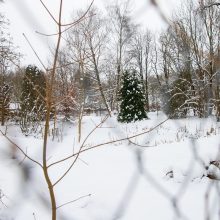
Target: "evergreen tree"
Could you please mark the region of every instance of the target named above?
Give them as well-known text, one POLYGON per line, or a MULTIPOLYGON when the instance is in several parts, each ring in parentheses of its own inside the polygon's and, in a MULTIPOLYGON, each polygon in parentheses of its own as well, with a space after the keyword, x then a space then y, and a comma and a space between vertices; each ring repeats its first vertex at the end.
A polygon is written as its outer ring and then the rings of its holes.
POLYGON ((39 70, 36 66, 29 65, 26 69, 22 85, 21 105, 20 114, 21 118, 20 123, 22 132, 26 134, 27 135, 32 132, 35 132, 37 128, 40 121, 43 120, 45 113, 45 107, 46 85, 46 81, 43 72, 39 70))
POLYGON ((0 111, 1 121, 1 125, 4 126, 6 120, 8 119, 10 112, 9 103, 10 105, 10 87, 9 85, 4 83, 1 87, 0 85, 0 111))
POLYGON ((119 109, 118 121, 128 123, 134 121, 141 120, 147 117, 144 106, 145 101, 143 91, 143 86, 137 75, 135 71, 131 72, 127 71, 123 73, 122 80, 122 85, 119 92, 120 110, 119 109))

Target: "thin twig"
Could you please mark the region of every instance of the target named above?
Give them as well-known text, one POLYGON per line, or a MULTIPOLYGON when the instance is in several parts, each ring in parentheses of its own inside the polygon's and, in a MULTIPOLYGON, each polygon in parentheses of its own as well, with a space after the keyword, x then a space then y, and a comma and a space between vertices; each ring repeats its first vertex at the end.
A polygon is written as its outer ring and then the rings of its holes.
POLYGON ((41 3, 50 16, 58 26, 58 22, 57 21, 54 17, 50 11, 47 7, 42 0, 40 0, 41 3))
MULTIPOLYGON (((170 119, 168 118, 166 119, 154 127, 147 131, 143 132, 130 136, 128 136, 128 137, 115 140, 113 140, 99 144, 89 147, 88 148, 79 150, 78 152, 71 155, 67 157, 53 163, 49 165, 48 164, 48 168, 55 165, 65 161, 74 157, 77 156, 77 155, 89 150, 102 146, 111 144, 116 143, 122 141, 124 141, 137 137, 151 132, 158 127, 163 124, 170 119)), ((84 141, 83 144, 85 144, 86 140, 94 131, 90 132, 89 134, 84 141)), ((148 146, 151 147, 153 146, 148 146)), ((95 129, 97 129, 96 127, 95 129)))
MULTIPOLYGON (((96 148, 101 146, 110 144, 122 141, 124 141, 140 136, 151 132, 158 127, 163 124, 170 119, 168 117, 167 119, 163 121, 151 129, 147 131, 136 134, 128 137, 119 139, 112 141, 105 142, 100 144, 95 145, 91 147, 81 150, 81 152, 79 152, 74 155, 72 156, 76 156, 79 153, 80 153, 96 148)), ((148 146, 151 147, 153 146, 148 146)))
POLYGON ((63 24, 60 26, 70 26, 75 25, 75 24, 80 22, 88 13, 92 6, 94 2, 94 0, 92 0, 92 1, 87 9, 81 17, 80 15, 80 18, 75 21, 72 22, 67 24, 63 24))
POLYGON ((13 145, 20 150, 21 153, 27 158, 31 161, 35 163, 41 167, 42 168, 44 167, 41 165, 42 164, 32 158, 26 154, 22 148, 20 147, 14 142, 6 135, 0 130, 1 134, 13 145))
POLYGON ((25 34, 23 32, 23 35, 25 39, 31 48, 34 53, 41 64, 46 71, 47 71, 47 69, 40 58, 37 53, 33 47, 25 34))
MULTIPOLYGON (((61 35, 62 34, 70 29, 76 25, 81 21, 85 20, 86 19, 95 15, 96 14, 92 14, 86 17, 81 18, 81 20, 79 21, 78 20, 74 22, 76 23, 72 23, 72 25, 68 27, 61 31, 61 35)), ((51 34, 46 34, 41 32, 35 31, 37 34, 47 37, 56 36, 60 35, 59 34, 59 32, 51 34)))
POLYGON ((57 207, 57 209, 61 208, 62 207, 75 202, 87 197, 89 197, 93 194, 87 194, 89 195, 82 196, 76 199, 65 203, 57 207))
MULTIPOLYGON (((67 170, 64 173, 53 185, 54 186, 60 182, 68 173, 70 171, 77 160, 79 158, 80 152, 84 151, 82 150, 85 145, 85 144, 87 140, 96 129, 102 124, 106 121, 109 116, 110 115, 106 115, 106 117, 93 129, 91 131, 84 140, 78 152, 78 153, 75 154, 75 156, 76 156, 74 160, 67 170)), ((55 161, 54 165, 56 163, 55 161)), ((48 167, 49 169, 49 166, 48 167)))

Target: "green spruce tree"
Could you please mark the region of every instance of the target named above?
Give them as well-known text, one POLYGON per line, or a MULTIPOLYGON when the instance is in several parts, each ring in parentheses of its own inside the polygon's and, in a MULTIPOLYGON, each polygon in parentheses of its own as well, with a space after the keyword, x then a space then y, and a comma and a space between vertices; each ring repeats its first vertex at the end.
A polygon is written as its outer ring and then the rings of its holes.
POLYGON ((22 91, 20 103, 21 103, 20 107, 20 114, 21 118, 20 123, 22 132, 26 134, 27 135, 31 133, 32 132, 36 132, 36 130, 38 126, 40 121, 44 119, 45 113, 45 109, 46 103, 45 105, 46 89, 46 82, 45 77, 42 71, 41 71, 35 66, 29 65, 26 69, 22 85, 22 91))
POLYGON ((10 115, 10 107, 9 109, 10 101, 10 92, 11 88, 8 84, 4 83, 2 84, 4 85, 0 86, 0 111, 1 121, 1 125, 4 126, 6 122, 10 115))
POLYGON ((126 71, 123 73, 122 80, 122 85, 120 89, 119 94, 120 108, 118 116, 118 121, 128 123, 134 121, 141 120, 148 117, 145 111, 145 107, 144 105, 145 101, 143 91, 143 87, 141 82, 136 73, 136 71, 128 72, 130 71, 126 71))

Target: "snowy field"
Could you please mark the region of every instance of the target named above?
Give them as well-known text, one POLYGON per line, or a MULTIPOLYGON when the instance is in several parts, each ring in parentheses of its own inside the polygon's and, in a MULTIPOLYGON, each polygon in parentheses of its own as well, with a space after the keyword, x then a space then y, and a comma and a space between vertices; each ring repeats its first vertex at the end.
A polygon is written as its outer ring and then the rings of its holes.
MULTIPOLYGON (((86 142, 84 149, 106 142, 122 139, 140 133, 147 133, 129 140, 116 142, 102 146, 83 152, 67 176, 55 186, 58 210, 58 219, 83 220, 159 220, 184 219, 197 220, 220 219, 220 187, 218 177, 220 180, 220 169, 209 162, 219 160, 220 124, 216 122, 215 118, 201 119, 192 117, 187 119, 171 120, 166 121, 166 116, 161 113, 148 113, 149 119, 139 122, 127 124, 119 124, 115 117, 109 118, 93 132, 86 142), (218 180, 211 179, 206 176, 213 177, 218 180)), ((0 220, 45 220, 50 219, 50 210, 48 191, 41 169, 20 154, 16 149, 11 146, 5 137, 1 134, 0 139, 0 191, 0 220), (16 155, 18 159, 12 159, 12 152, 16 155)), ((58 124, 57 135, 52 141, 52 136, 49 137, 48 154, 48 165, 71 154, 78 151, 80 145, 90 132, 105 117, 95 116, 84 116, 83 121, 81 143, 77 143, 77 124, 67 122, 58 124)), ((42 139, 41 134, 25 137, 21 134, 19 126, 9 125, 6 132, 8 137, 25 151, 29 156, 42 163, 42 139)), ((53 182, 57 181, 68 168, 74 158, 49 169, 53 182)), ((1 131, 5 132, 5 127, 1 127, 1 131)))

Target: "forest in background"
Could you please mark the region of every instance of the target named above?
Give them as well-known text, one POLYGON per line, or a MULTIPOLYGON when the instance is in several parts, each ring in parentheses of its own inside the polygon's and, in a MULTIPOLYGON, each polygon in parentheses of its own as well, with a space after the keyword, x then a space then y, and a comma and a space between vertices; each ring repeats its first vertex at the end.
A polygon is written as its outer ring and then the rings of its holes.
MULTIPOLYGON (((14 160, 18 162, 20 168, 27 175, 25 159, 40 168, 47 186, 52 220, 56 220, 58 207, 55 188, 70 172, 82 153, 101 146, 126 141, 130 144, 139 145, 129 140, 147 134, 161 127, 169 119, 184 118, 192 116, 203 118, 214 115, 218 122, 220 118, 219 76, 220 72, 220 21, 219 4, 212 0, 195 1, 185 1, 169 20, 162 16, 168 25, 166 30, 157 35, 133 22, 131 18, 131 9, 128 2, 121 4, 113 4, 108 6, 108 14, 104 15, 91 3, 87 10, 75 12, 71 23, 62 23, 62 0, 60 0, 60 6, 58 19, 54 18, 44 3, 40 1, 56 25, 58 32, 49 34, 38 33, 46 37, 57 36, 57 42, 52 53, 48 66, 43 63, 28 38, 24 36, 41 64, 38 68, 34 65, 22 66, 22 56, 19 52, 19 45, 14 45, 7 28, 9 24, 5 16, 1 14, 0 57, 0 116, 2 128, 6 131, 0 130, 3 137, 10 143, 14 160), (124 96, 125 81, 130 86, 136 86, 127 91, 128 95, 134 91, 136 96, 134 103, 141 106, 140 117, 134 118, 127 117, 126 123, 138 119, 148 118, 146 112, 163 110, 167 117, 151 127, 134 134, 133 131, 121 138, 105 140, 101 143, 88 143, 89 137, 105 123, 108 117, 119 113, 119 121, 124 122, 124 113, 120 114, 126 98, 126 91, 124 96), (51 149, 50 140, 50 131, 54 139, 58 135, 58 120, 74 122, 77 128, 77 146, 69 153, 63 157, 53 157, 52 163, 47 153, 51 149), (42 155, 37 159, 15 141, 7 133, 8 124, 20 126, 22 133, 26 136, 34 134, 39 131, 42 135, 42 143, 38 147, 42 155), (86 137, 82 130, 83 117, 93 113, 105 115, 100 122, 95 125, 86 137), (69 163, 55 178, 50 170, 51 167, 62 167, 67 160, 69 163), (131 73, 132 77, 126 77, 131 73), (61 45, 61 41, 66 43, 61 45), (22 160, 21 155, 25 156, 22 160)), ((137 150, 135 154, 139 171, 143 176, 147 176, 143 167, 142 154, 137 150)), ((218 132, 218 128, 211 127, 205 134, 209 135, 218 132)), ((209 165, 214 165, 219 169, 219 160, 209 161, 209 165)), ((130 107, 125 105, 125 109, 131 109, 135 106, 131 103, 130 107)), ((172 200, 174 208, 178 207, 176 201, 172 200)), ((195 161, 207 166, 196 157, 195 161)), ((188 135, 186 125, 183 131, 188 135)), ((177 140, 181 139, 177 130, 177 140)), ((157 182, 153 182, 157 187, 157 182)))
MULTIPOLYGON (((144 97, 144 104, 146 112, 162 110, 172 118, 185 117, 192 114, 199 117, 207 117, 213 114, 220 120, 219 81, 220 55, 220 19, 219 6, 215 1, 208 0, 204 1, 186 1, 182 3, 181 7, 174 12, 172 20, 168 21, 169 25, 166 30, 156 35, 139 24, 133 22, 131 18, 131 10, 129 2, 113 4, 107 7, 108 15, 103 15, 96 7, 91 7, 86 16, 72 28, 67 27, 61 39, 66 43, 59 49, 53 95, 53 111, 59 114, 65 115, 67 120, 71 117, 80 119, 84 113, 88 113, 100 111, 106 111, 111 115, 113 111, 118 111, 120 103, 118 98, 123 72, 128 71, 135 71, 141 84, 144 97)), ((1 70, 1 96, 0 109, 2 126, 7 118, 20 120, 25 111, 22 106, 27 106, 27 99, 23 97, 25 92, 27 97, 31 92, 29 115, 33 112, 35 120, 37 116, 42 119, 38 112, 42 113, 43 103, 46 96, 47 81, 50 76, 50 68, 43 64, 38 67, 28 66, 40 72, 45 76, 31 80, 27 73, 28 67, 22 67, 22 57, 15 45, 7 30, 8 22, 5 16, 1 15, 1 54, 0 58, 1 70), (25 83, 25 78, 34 86, 39 88, 43 93, 34 96, 25 83), (42 99, 38 105, 38 110, 33 106, 36 99, 42 99), (18 107, 10 111, 9 102, 18 107)), ((74 13, 76 18, 84 15, 84 11, 80 10, 74 13)))

